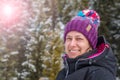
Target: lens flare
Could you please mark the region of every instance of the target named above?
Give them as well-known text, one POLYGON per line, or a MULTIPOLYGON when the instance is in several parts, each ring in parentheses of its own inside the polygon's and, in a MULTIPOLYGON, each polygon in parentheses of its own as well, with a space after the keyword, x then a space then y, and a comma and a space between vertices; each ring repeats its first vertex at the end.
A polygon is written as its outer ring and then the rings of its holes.
POLYGON ((26 24, 26 22, 24 22, 28 19, 27 16, 28 18, 31 13, 28 13, 30 9, 29 6, 30 3, 29 2, 29 0, 28 1, 28 2, 24 2, 24 0, 0 0, 0 27, 3 26, 1 27, 6 26, 12 27, 10 26, 15 25, 22 23, 20 24, 26 24))
POLYGON ((21 3, 16 1, 2 1, 4 2, 0 2, 0 24, 6 25, 11 24, 13 24, 19 21, 21 14, 22 10, 21 9, 21 3))
POLYGON ((6 4, 3 8, 3 14, 7 16, 11 16, 14 11, 12 7, 13 6, 7 5, 6 4))

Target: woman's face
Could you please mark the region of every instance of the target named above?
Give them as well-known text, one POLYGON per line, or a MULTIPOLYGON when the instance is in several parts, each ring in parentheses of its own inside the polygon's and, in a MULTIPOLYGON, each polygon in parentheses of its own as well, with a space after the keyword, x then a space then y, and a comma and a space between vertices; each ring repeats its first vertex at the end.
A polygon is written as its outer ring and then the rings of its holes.
POLYGON ((92 50, 91 46, 90 46, 89 42, 85 36, 81 33, 76 31, 73 31, 69 32, 66 36, 65 47, 65 51, 68 55, 69 58, 75 58, 80 55, 85 54, 83 53, 90 51, 88 50, 92 50))

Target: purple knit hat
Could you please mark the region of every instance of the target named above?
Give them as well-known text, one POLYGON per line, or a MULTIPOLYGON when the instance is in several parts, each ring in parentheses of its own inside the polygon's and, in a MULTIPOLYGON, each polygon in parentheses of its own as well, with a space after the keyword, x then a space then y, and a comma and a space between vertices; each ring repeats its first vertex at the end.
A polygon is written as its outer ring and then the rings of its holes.
POLYGON ((97 15, 96 11, 92 10, 83 10, 79 12, 78 15, 71 20, 67 23, 65 28, 64 31, 64 43, 66 40, 66 36, 68 32, 72 31, 76 31, 80 32, 87 38, 89 42, 92 47, 92 48, 96 48, 97 41, 98 35, 98 27, 100 23, 100 18, 98 14, 97 15))

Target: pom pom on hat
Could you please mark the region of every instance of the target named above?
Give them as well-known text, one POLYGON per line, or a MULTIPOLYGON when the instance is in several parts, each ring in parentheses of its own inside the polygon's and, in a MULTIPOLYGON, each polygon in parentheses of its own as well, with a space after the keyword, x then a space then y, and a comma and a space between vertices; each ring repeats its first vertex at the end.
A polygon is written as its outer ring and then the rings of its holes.
POLYGON ((97 29, 100 24, 100 18, 97 12, 93 10, 81 10, 83 11, 79 11, 77 16, 82 16, 80 17, 88 18, 95 27, 96 27, 97 29))
POLYGON ((67 23, 65 28, 64 31, 64 43, 66 40, 66 36, 68 32, 72 31, 76 31, 82 33, 88 40, 92 48, 96 48, 97 41, 98 35, 98 27, 100 24, 100 18, 97 12, 93 10, 81 10, 83 11, 79 11, 76 17, 75 17, 67 23))

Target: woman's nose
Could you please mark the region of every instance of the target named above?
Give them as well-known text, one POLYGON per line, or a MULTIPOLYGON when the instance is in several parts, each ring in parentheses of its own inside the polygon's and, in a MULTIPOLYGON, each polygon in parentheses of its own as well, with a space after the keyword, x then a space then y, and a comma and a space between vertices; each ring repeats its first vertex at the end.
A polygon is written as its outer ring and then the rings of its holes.
POLYGON ((70 45, 71 46, 76 46, 76 42, 77 43, 75 39, 72 39, 70 45))

